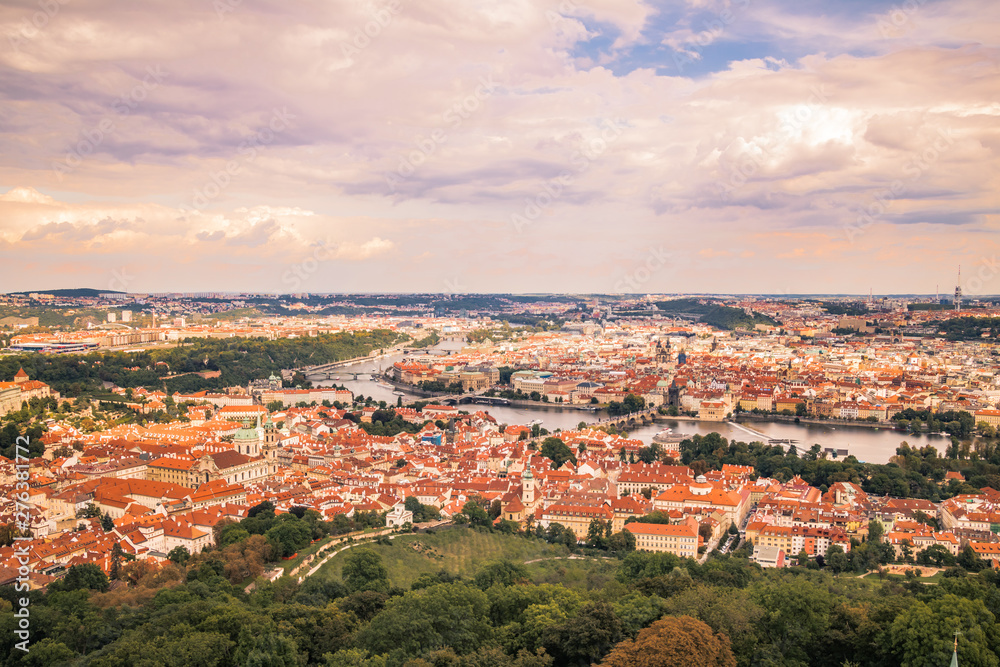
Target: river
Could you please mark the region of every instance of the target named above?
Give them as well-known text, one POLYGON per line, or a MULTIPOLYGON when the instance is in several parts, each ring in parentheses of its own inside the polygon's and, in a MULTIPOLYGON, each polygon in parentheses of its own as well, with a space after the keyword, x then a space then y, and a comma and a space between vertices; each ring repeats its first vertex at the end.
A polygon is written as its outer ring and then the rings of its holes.
MULTIPOLYGON (((760 422, 750 422, 745 425, 772 438, 794 440, 800 453, 817 443, 824 448, 845 449, 860 460, 876 463, 886 463, 903 440, 914 446, 934 445, 942 454, 950 442, 947 436, 925 434, 917 436, 889 429, 877 429, 862 427, 760 422)), ((604 413, 548 408, 529 409, 503 406, 484 406, 468 405, 461 408, 468 410, 486 410, 501 424, 526 424, 539 419, 547 430, 575 428, 580 422, 590 423, 600 419, 604 413)), ((630 431, 630 436, 649 443, 655 434, 666 427, 675 433, 689 435, 717 432, 729 440, 750 441, 754 439, 749 433, 730 423, 670 420, 630 431)), ((358 380, 342 379, 317 384, 323 385, 336 384, 345 386, 356 395, 365 395, 395 406, 398 396, 392 393, 395 389, 367 379, 358 380)), ((361 373, 376 373, 405 357, 401 354, 358 363, 343 368, 344 372, 361 373)), ((441 351, 462 349, 464 343, 457 341, 445 341, 432 349, 441 351)), ((405 392, 404 402, 430 399, 405 392)))

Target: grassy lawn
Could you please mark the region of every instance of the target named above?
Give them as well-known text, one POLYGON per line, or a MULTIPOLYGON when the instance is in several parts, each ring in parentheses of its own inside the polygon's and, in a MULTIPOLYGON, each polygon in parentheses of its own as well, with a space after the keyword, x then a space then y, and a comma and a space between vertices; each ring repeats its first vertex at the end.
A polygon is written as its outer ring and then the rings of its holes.
POLYGON ((329 537, 325 537, 318 542, 312 543, 303 549, 299 551, 295 558, 287 561, 280 561, 285 574, 298 565, 308 556, 327 546, 333 538, 329 537))
MULTIPOLYGON (((343 541, 344 535, 333 535, 322 538, 319 542, 312 543, 297 553, 296 557, 288 561, 281 561, 281 566, 287 575, 293 568, 302 563, 305 558, 325 548, 335 541, 343 541)), ((363 539, 367 536, 382 529, 365 528, 362 535, 352 534, 355 539, 363 539)), ((309 566, 312 568, 319 559, 309 566)), ((301 575, 305 571, 298 573, 301 575)))
MULTIPOLYGON (((439 531, 429 535, 424 533, 401 535, 392 540, 390 545, 369 544, 371 548, 381 556, 392 584, 408 589, 413 581, 422 574, 431 574, 443 570, 466 577, 473 576, 481 564, 489 560, 505 558, 517 562, 568 555, 568 550, 563 546, 551 545, 538 540, 497 533, 480 532, 466 527, 458 527, 439 531)), ((337 555, 325 564, 316 576, 339 577, 344 560, 351 549, 337 555)))

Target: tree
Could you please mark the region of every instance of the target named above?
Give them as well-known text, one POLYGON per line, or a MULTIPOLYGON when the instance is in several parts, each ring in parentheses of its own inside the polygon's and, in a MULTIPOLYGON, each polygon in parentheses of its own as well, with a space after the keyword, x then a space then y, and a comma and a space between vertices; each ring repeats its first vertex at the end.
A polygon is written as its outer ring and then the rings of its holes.
POLYGON ((957 564, 971 572, 980 572, 989 565, 976 553, 971 544, 967 543, 957 558, 957 564))
POLYGON ((266 500, 258 504, 248 510, 247 517, 252 518, 261 514, 265 514, 269 513, 273 515, 275 508, 273 503, 269 500, 266 500))
POLYGON ((571 449, 559 438, 553 436, 545 438, 542 444, 541 455, 552 460, 552 469, 558 469, 567 461, 571 461, 576 464, 576 459, 571 449))
POLYGON ((869 532, 868 536, 868 540, 872 542, 880 542, 884 533, 884 528, 881 522, 876 519, 869 520, 868 528, 869 532))
POLYGON ((85 589, 95 590, 103 592, 109 589, 109 579, 98 566, 88 563, 71 566, 63 579, 52 586, 64 591, 71 591, 85 589))
POLYGON ((492 521, 489 514, 483 507, 474 497, 468 501, 463 505, 461 513, 457 514, 453 517, 454 522, 459 524, 467 522, 472 526, 491 527, 492 521))
POLYGON ((186 564, 190 557, 190 554, 185 546, 177 546, 168 553, 167 558, 171 561, 182 566, 186 564))
POLYGON ((70 664, 76 656, 75 652, 63 643, 47 637, 31 645, 30 650, 18 664, 33 667, 50 667, 51 665, 70 664))
POLYGON ((595 518, 591 520, 588 528, 587 543, 589 547, 602 549, 606 547, 607 541, 607 535, 610 531, 610 521, 605 521, 595 518))
POLYGON ((636 538, 629 530, 623 530, 613 534, 608 540, 607 547, 609 551, 618 552, 628 552, 635 551, 636 545, 636 538))
POLYGON ((77 518, 97 518, 101 517, 101 513, 99 507, 93 503, 88 503, 82 510, 77 511, 77 518))
POLYGON ((668 616, 654 623, 639 633, 635 640, 627 640, 619 643, 601 663, 601 667, 632 667, 639 664, 645 667, 673 667, 677 665, 688 667, 736 667, 736 661, 731 649, 729 640, 724 634, 714 633, 707 624, 689 616, 672 617, 668 616))
POLYGON ((813 665, 812 656, 819 650, 830 626, 829 610, 834 604, 833 594, 826 587, 818 586, 803 576, 776 580, 770 586, 756 588, 753 594, 757 603, 768 612, 759 624, 761 642, 772 644, 783 656, 785 665, 813 665))
POLYGON ((269 630, 264 632, 259 628, 252 628, 244 626, 239 633, 239 637, 234 657, 235 664, 248 665, 257 665, 271 667, 296 667, 300 664, 298 660, 298 645, 293 639, 269 630))
POLYGON ((952 651, 954 632, 962 631, 958 647, 959 664, 995 667, 1000 663, 994 650, 1000 643, 1000 632, 994 616, 979 599, 972 600, 949 593, 928 602, 917 601, 895 619, 887 636, 892 639, 898 663, 905 667, 929 667, 948 664, 952 651))
POLYGON ((624 638, 624 627, 621 620, 616 614, 612 605, 606 602, 589 602, 581 607, 578 613, 544 634, 544 643, 547 650, 554 655, 561 664, 572 664, 587 665, 596 663, 624 638))
POLYGON ((374 617, 369 625, 360 630, 356 638, 357 645, 377 655, 391 652, 402 657, 398 664, 402 664, 406 657, 416 657, 438 648, 448 646, 461 655, 476 651, 488 641, 493 632, 488 618, 489 604, 486 594, 475 587, 460 583, 446 583, 408 592, 389 601, 385 609, 374 617))
POLYGON ((279 521, 264 534, 274 547, 279 556, 286 558, 296 553, 301 549, 307 546, 312 539, 312 532, 306 522, 296 518, 290 514, 283 514, 282 518, 289 517, 285 520, 279 521))
POLYGON ((118 542, 116 541, 112 550, 111 556, 110 577, 111 580, 118 580, 122 578, 122 561, 124 556, 124 552, 118 542))
POLYGON ((520 563, 516 563, 506 559, 488 561, 475 575, 474 582, 477 587, 485 591, 495 585, 509 586, 530 581, 530 576, 526 567, 520 563))
POLYGON ((904 539, 901 543, 901 557, 904 562, 909 563, 913 563, 913 551, 911 541, 908 539, 904 539))
POLYGON ((106 532, 111 532, 114 528, 114 523, 108 512, 105 512, 101 517, 101 523, 102 529, 106 532))
POLYGON ((250 537, 248 530, 238 523, 231 523, 222 527, 217 542, 217 547, 222 548, 246 539, 250 537))
POLYGON ((932 564, 937 567, 943 567, 952 566, 957 562, 955 558, 947 548, 939 544, 935 544, 926 548, 917 555, 917 564, 926 565, 932 564))
POLYGON ((349 549, 349 554, 345 559, 341 574, 342 578, 350 591, 355 592, 364 591, 387 592, 389 587, 388 573, 379 555, 370 548, 349 549))

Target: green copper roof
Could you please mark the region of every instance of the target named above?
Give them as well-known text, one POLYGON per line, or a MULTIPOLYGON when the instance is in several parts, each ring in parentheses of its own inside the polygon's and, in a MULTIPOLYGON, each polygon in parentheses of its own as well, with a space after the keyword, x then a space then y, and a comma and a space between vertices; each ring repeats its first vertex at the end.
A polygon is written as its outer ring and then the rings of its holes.
POLYGON ((234 440, 254 440, 258 439, 258 434, 255 428, 251 426, 248 420, 243 422, 243 424, 234 435, 234 440))

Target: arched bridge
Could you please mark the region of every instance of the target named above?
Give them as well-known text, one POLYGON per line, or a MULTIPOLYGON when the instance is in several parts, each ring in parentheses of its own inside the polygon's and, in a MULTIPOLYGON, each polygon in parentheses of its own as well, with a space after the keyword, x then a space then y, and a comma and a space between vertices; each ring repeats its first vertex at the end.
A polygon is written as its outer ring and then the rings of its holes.
POLYGON ((628 429, 651 424, 654 422, 658 407, 622 415, 612 416, 593 423, 588 426, 601 426, 612 425, 619 429, 623 428, 628 429))

